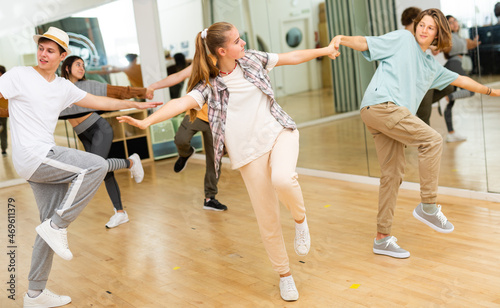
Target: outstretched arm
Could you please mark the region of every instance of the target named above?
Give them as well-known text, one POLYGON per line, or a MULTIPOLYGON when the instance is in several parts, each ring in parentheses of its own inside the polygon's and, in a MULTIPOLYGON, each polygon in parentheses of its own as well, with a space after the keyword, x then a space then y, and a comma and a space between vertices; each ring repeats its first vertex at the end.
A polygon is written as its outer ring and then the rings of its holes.
POLYGON ((479 83, 468 77, 459 75, 459 77, 453 82, 450 84, 473 92, 493 96, 500 96, 500 89, 492 89, 479 83))
POLYGON ((111 66, 103 66, 102 65, 101 70, 89 70, 84 73, 89 74, 94 74, 105 75, 113 73, 123 72, 124 70, 123 68, 119 68, 111 66))
POLYGON ((115 98, 120 99, 125 99, 136 98, 143 99, 147 98, 148 99, 152 99, 155 91, 144 88, 125 86, 115 86, 107 84, 107 97, 115 98))
POLYGON ((152 125, 169 119, 181 113, 199 106, 195 99, 188 95, 184 96, 170 101, 145 119, 141 120, 136 119, 128 116, 117 117, 120 123, 124 122, 142 129, 144 129, 152 125))
POLYGON ((467 50, 476 48, 477 46, 481 44, 481 41, 479 41, 479 36, 478 38, 477 34, 475 38, 471 40, 472 39, 466 39, 467 46, 467 50))
POLYGON ((338 35, 334 37, 332 41, 335 48, 338 52, 338 50, 341 44, 342 45, 358 51, 364 51, 368 50, 368 46, 366 38, 363 36, 350 36, 338 35))
POLYGON ((173 86, 183 81, 189 77, 190 77, 192 70, 192 65, 189 65, 189 66, 180 71, 168 76, 165 78, 152 84, 148 87, 148 91, 150 89, 154 91, 160 89, 173 86))
POLYGON ((142 109, 153 108, 162 104, 161 102, 138 102, 126 100, 120 100, 102 96, 97 96, 87 93, 87 95, 81 100, 75 103, 77 105, 83 107, 99 110, 116 110, 133 108, 142 109))
POLYGON ((287 53, 283 53, 279 54, 279 59, 276 66, 287 65, 294 65, 306 62, 316 58, 324 56, 328 56, 332 59, 334 59, 340 54, 337 49, 334 48, 333 39, 327 47, 313 49, 309 49, 293 51, 287 53))

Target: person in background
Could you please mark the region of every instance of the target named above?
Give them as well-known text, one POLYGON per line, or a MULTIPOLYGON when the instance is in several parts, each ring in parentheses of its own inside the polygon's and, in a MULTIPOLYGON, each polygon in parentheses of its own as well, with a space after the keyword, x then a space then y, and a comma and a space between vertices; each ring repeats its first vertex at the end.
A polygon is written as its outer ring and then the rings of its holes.
MULTIPOLYGON (((445 65, 446 68, 461 75, 467 75, 463 67, 463 58, 467 56, 468 50, 476 48, 481 42, 479 41, 477 35, 473 40, 462 38, 459 34, 460 26, 457 20, 452 15, 447 15, 446 17, 449 23, 452 34, 452 46, 443 50, 448 60, 445 65)), ((456 100, 473 96, 475 92, 464 89, 459 89, 454 86, 454 92, 448 95, 448 103, 444 112, 444 116, 447 128, 448 134, 446 137, 446 142, 455 142, 466 141, 466 137, 456 132, 453 125, 452 113, 452 109, 456 100)))
MULTIPOLYGON (((8 138, 7 121, 7 117, 0 117, 0 141, 1 153, 3 157, 7 156, 7 152, 6 152, 8 145, 8 138)), ((8 103, 8 101, 2 98, 1 100, 0 98, 0 108, 7 109, 8 103)), ((2 65, 0 65, 0 76, 1 76, 6 73, 6 68, 2 65)))
MULTIPOLYGON (((174 56, 175 64, 167 67, 167 75, 169 76, 181 71, 187 67, 187 63, 184 54, 180 53, 176 53, 174 56)), ((181 96, 181 92, 184 84, 184 80, 183 80, 178 83, 171 86, 169 86, 169 90, 170 96, 171 99, 178 98, 181 96)))
MULTIPOLYGON (((190 121, 190 116, 186 115, 178 129, 174 141, 178 150, 179 156, 174 166, 174 172, 178 173, 184 170, 190 157, 195 153, 195 149, 190 144, 192 138, 197 132, 201 131, 203 135, 203 139, 206 162, 206 168, 204 180, 204 188, 205 196, 203 204, 203 208, 207 210, 220 211, 227 211, 227 206, 221 203, 215 198, 218 192, 217 186, 221 170, 221 164, 216 172, 215 168, 214 157, 213 138, 208 119, 208 106, 206 103, 197 113, 194 121, 190 121)), ((154 83, 148 87, 151 91, 167 87, 171 87, 182 82, 190 76, 192 72, 192 64, 186 68, 178 72, 168 76, 164 79, 154 83)))
MULTIPOLYGON (((237 28, 229 23, 219 21, 196 35, 196 51, 194 56, 192 73, 188 85, 188 94, 180 98, 171 101, 144 120, 134 119, 128 116, 118 117, 119 122, 125 122, 140 128, 145 128, 193 108, 198 110, 208 103, 208 118, 213 136, 215 161, 215 170, 219 170, 220 162, 226 149, 233 168, 240 171, 254 209, 264 246, 274 269, 280 277, 279 284, 281 298, 286 301, 295 301, 300 297, 291 273, 280 220, 280 200, 291 213, 295 223, 295 234, 294 247, 297 254, 301 256, 307 255, 310 249, 310 237, 303 197, 296 170, 299 148, 299 135, 295 121, 276 103, 268 72, 276 66, 300 64, 322 56, 332 56, 335 51, 333 44, 322 48, 299 50, 278 54, 245 49, 246 42, 241 39, 237 28), (215 66, 209 53, 217 58, 215 66)), ((196 117, 196 112, 190 111, 191 121, 196 117)))
POLYGON ((402 12, 401 19, 401 23, 405 28, 407 30, 413 33, 414 29, 414 21, 415 19, 422 10, 420 8, 416 7, 408 7, 402 12))
POLYGON ((131 86, 133 87, 144 88, 142 76, 141 65, 137 63, 138 58, 138 54, 127 54, 125 57, 129 63, 129 65, 125 67, 104 66, 99 70, 94 70, 86 72, 89 74, 107 74, 123 72, 126 74, 131 86))
POLYGON ((500 24, 500 2, 497 2, 494 7, 494 13, 497 20, 496 19, 496 24, 500 24))
POLYGON ((438 8, 421 11, 414 21, 414 35, 406 30, 394 31, 378 37, 348 36, 339 35, 333 38, 334 45, 337 49, 342 45, 361 52, 368 61, 381 61, 364 95, 361 105, 360 115, 367 128, 372 134, 381 170, 377 222, 377 232, 373 244, 373 253, 398 258, 408 258, 411 254, 399 246, 395 237, 391 235, 392 224, 398 196, 399 187, 402 182, 405 169, 405 146, 415 146, 418 150, 421 201, 413 211, 414 217, 438 232, 449 233, 454 230, 454 226, 441 211, 441 206, 436 203, 437 199, 438 181, 443 140, 440 134, 422 121, 415 114, 426 92, 431 88, 444 89, 449 84, 488 95, 500 96, 500 90, 484 86, 465 76, 461 76, 445 68, 436 61, 433 56, 425 53, 432 44, 440 51, 452 45, 450 27, 443 13, 438 8))
MULTIPOLYGON (((74 105, 62 111, 59 119, 67 119, 82 142, 86 151, 100 156, 104 158, 108 158, 113 139, 113 131, 111 126, 106 120, 99 116, 96 111, 74 105)), ((144 99, 153 99, 153 91, 142 88, 116 86, 85 79, 85 64, 82 58, 78 56, 69 56, 64 61, 61 68, 61 76, 69 80, 82 90, 95 95, 123 99, 137 98, 144 99)), ((106 189, 114 207, 114 214, 106 224, 106 228, 113 228, 129 221, 129 217, 122 204, 121 196, 119 187, 113 172, 109 172, 104 179, 106 189)), ((138 183, 142 182, 144 173, 139 155, 134 153, 127 159, 121 159, 121 165, 125 168, 129 168, 134 179, 138 183)))

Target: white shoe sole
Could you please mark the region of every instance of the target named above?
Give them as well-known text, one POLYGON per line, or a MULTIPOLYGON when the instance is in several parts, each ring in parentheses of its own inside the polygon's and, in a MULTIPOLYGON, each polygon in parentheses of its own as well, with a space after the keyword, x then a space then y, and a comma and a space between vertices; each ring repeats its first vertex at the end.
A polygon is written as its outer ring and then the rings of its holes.
POLYGON ((289 299, 284 298, 280 293, 281 298, 285 301, 289 302, 296 301, 299 299, 299 296, 289 299))
POLYGON ((203 205, 203 209, 207 210, 216 211, 226 211, 223 209, 217 209, 212 207, 204 206, 203 205))
POLYGON ((373 248, 373 252, 376 254, 380 255, 384 255, 396 258, 401 258, 401 259, 410 257, 410 253, 409 252, 403 253, 398 253, 390 251, 377 249, 373 248))
POLYGON ((118 224, 113 226, 108 226, 106 223, 105 227, 108 229, 114 228, 122 224, 129 222, 129 219, 128 219, 124 221, 123 221, 118 224))
POLYGON ((440 228, 431 223, 417 214, 417 213, 414 209, 413 214, 413 216, 418 220, 422 222, 436 231, 442 233, 450 233, 454 231, 454 226, 450 229, 446 229, 440 228))

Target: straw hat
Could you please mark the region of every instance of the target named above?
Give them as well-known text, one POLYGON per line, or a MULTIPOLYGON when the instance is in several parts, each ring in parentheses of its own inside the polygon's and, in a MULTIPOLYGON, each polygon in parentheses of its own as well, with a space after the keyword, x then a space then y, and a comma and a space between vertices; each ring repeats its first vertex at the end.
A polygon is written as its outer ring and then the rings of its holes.
POLYGON ((55 27, 49 27, 49 29, 42 35, 34 35, 33 38, 36 44, 38 44, 39 38, 44 37, 53 41, 62 47, 67 53, 69 55, 71 52, 69 48, 69 37, 66 32, 62 31, 62 30, 55 27))

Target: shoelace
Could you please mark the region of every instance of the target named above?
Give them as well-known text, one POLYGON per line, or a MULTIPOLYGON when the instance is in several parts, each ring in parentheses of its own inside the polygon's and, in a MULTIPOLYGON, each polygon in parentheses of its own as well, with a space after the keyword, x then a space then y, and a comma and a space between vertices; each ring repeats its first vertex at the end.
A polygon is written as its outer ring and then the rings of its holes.
POLYGON ((60 297, 60 296, 53 293, 47 290, 46 292, 41 292, 46 296, 51 297, 55 299, 59 299, 60 297))
POLYGON ((284 277, 286 278, 282 279, 283 283, 284 283, 284 287, 285 291, 290 292, 288 291, 293 291, 293 293, 296 289, 293 279, 288 277, 284 277))
POLYGON ((70 249, 69 248, 67 237, 67 230, 65 229, 60 229, 58 230, 62 232, 58 233, 60 234, 62 243, 63 243, 63 247, 66 249, 70 249))
POLYGON ((443 227, 445 226, 447 222, 447 218, 445 216, 441 211, 441 205, 436 206, 438 207, 438 212, 436 214, 437 219, 438 219, 443 227))
POLYGON ((299 230, 301 231, 297 231, 297 232, 298 245, 304 245, 305 247, 306 243, 306 231, 304 230, 299 230))
POLYGON ((401 248, 400 247, 396 242, 397 242, 397 238, 393 236, 388 240, 387 241, 386 248, 391 245, 392 245, 397 249, 401 248))

